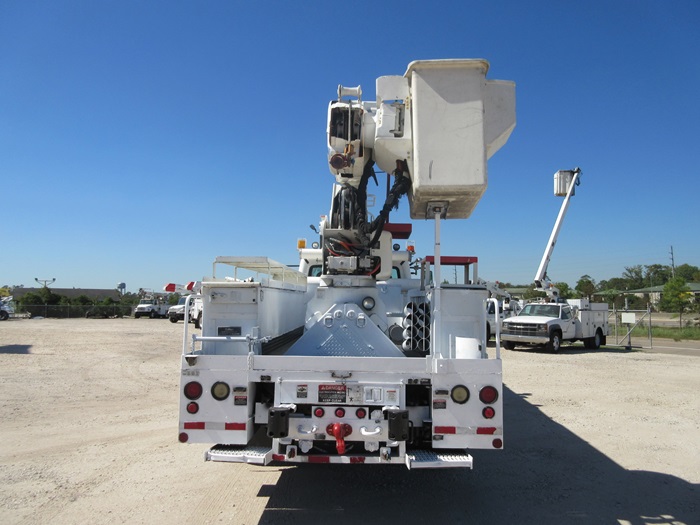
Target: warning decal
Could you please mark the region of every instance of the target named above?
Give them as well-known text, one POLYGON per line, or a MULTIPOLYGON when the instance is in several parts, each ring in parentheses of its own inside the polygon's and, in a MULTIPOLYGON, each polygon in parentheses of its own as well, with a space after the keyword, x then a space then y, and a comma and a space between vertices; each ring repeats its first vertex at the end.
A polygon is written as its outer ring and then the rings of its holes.
POLYGON ((346 403, 346 385, 338 384, 332 384, 328 385, 320 384, 318 391, 318 399, 319 403, 346 403))

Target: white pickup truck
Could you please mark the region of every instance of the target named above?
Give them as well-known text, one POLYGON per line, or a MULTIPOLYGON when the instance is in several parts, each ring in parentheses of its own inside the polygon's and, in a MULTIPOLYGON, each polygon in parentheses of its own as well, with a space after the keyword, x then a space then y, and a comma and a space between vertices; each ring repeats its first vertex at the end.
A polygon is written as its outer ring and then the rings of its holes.
POLYGON ((565 302, 531 303, 525 306, 519 315, 502 320, 501 339, 505 348, 511 350, 520 345, 546 345, 547 349, 554 353, 559 353, 562 341, 574 342, 583 341, 585 348, 596 349, 605 344, 608 333, 608 307, 606 303, 592 303, 585 299, 578 299, 565 302))

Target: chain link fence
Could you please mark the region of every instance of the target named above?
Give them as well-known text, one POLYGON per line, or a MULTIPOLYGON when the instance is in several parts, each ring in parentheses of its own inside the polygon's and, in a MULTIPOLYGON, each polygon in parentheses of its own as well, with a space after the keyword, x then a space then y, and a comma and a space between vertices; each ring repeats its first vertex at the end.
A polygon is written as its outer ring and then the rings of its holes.
POLYGON ((16 307, 13 317, 24 317, 77 318, 113 318, 128 317, 132 315, 134 307, 129 305, 25 305, 20 308, 16 307))

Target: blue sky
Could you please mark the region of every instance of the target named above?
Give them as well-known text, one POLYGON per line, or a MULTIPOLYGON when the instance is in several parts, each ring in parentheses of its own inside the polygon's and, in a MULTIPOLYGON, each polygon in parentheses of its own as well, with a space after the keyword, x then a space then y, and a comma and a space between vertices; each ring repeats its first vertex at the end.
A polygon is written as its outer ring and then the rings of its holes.
MULTIPOLYGON (((285 263, 295 263, 297 237, 314 237, 309 227, 328 211, 333 179, 327 168, 325 140, 327 104, 336 94, 337 85, 363 85, 364 99, 373 100, 376 77, 404 73, 409 62, 419 59, 484 58, 492 64, 488 78, 516 81, 517 126, 508 143, 489 161, 489 188, 470 219, 442 223, 442 254, 479 256, 479 275, 490 280, 531 283, 562 201, 552 194, 552 175, 559 169, 582 168, 582 180, 567 215, 548 270, 552 280, 574 284, 585 273, 598 281, 621 275, 627 265, 669 263, 672 245, 676 264, 700 265, 700 149, 696 143, 700 135, 700 4, 696 1, 585 1, 394 2, 170 1, 4 1, 0 1, 0 176, 3 180, 1 285, 36 286, 35 279, 57 278, 54 287, 111 288, 124 281, 129 291, 196 279, 211 273, 211 261, 218 255, 264 255, 285 263)), ((413 235, 419 256, 432 252, 433 221, 415 222, 413 235)), ((405 199, 391 221, 408 219, 405 199)))

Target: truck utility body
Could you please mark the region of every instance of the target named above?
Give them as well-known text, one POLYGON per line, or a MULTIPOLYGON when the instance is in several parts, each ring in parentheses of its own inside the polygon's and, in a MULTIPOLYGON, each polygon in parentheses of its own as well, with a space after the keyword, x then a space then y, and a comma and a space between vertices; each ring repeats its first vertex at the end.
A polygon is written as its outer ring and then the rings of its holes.
POLYGON ((327 134, 328 164, 335 181, 329 213, 321 217, 313 249, 299 246, 300 267, 294 269, 265 257, 216 257, 211 276, 203 278, 199 292, 186 300, 181 374, 179 440, 183 443, 212 443, 207 460, 267 464, 274 461, 291 463, 402 464, 408 467, 473 467, 469 450, 503 448, 503 385, 499 341, 490 356, 487 351, 486 322, 488 296, 487 287, 478 283, 477 258, 441 256, 440 227, 444 219, 468 218, 486 188, 486 160, 505 143, 515 124, 513 83, 485 80, 488 63, 482 60, 413 61, 404 75, 377 78, 377 102, 362 101, 362 88, 338 87, 338 99, 329 105, 327 134), (412 225, 390 223, 389 214, 406 195, 412 217, 435 222, 434 255, 413 261, 413 251, 393 242, 409 239, 412 225), (376 165, 388 178, 385 205, 374 217, 368 211, 367 185, 375 176, 376 165), (464 266, 463 284, 443 284, 440 276, 442 264, 464 266), (201 299, 201 333, 189 333, 189 302, 201 299))
POLYGON ((240 269, 256 269, 262 276, 249 280, 211 278, 202 281, 203 314, 202 336, 194 334, 183 349, 182 365, 184 402, 181 411, 181 431, 187 434, 187 441, 220 443, 206 454, 208 459, 268 464, 272 461, 347 463, 403 463, 410 468, 444 466, 472 467, 468 448, 500 448, 502 444, 502 374, 500 358, 487 359, 484 329, 485 286, 452 286, 441 289, 445 326, 451 326, 452 341, 445 341, 444 354, 415 356, 397 344, 404 341, 392 342, 370 318, 375 315, 396 326, 408 325, 414 311, 408 304, 422 304, 436 293, 435 289, 420 290, 420 279, 401 278, 384 282, 342 287, 342 294, 330 289, 327 282, 320 283, 310 303, 329 294, 346 296, 322 313, 314 313, 304 337, 298 328, 304 325, 305 275, 273 261, 257 258, 218 258, 232 262, 240 269), (259 431, 272 438, 272 445, 264 449, 247 446, 259 431), (396 314, 393 321, 381 311, 373 312, 385 299, 405 297, 401 304, 384 304, 384 310, 396 314), (275 316, 281 307, 289 315, 275 316), (367 298, 376 300, 371 310, 367 298), (481 338, 467 337, 480 332, 481 338))

